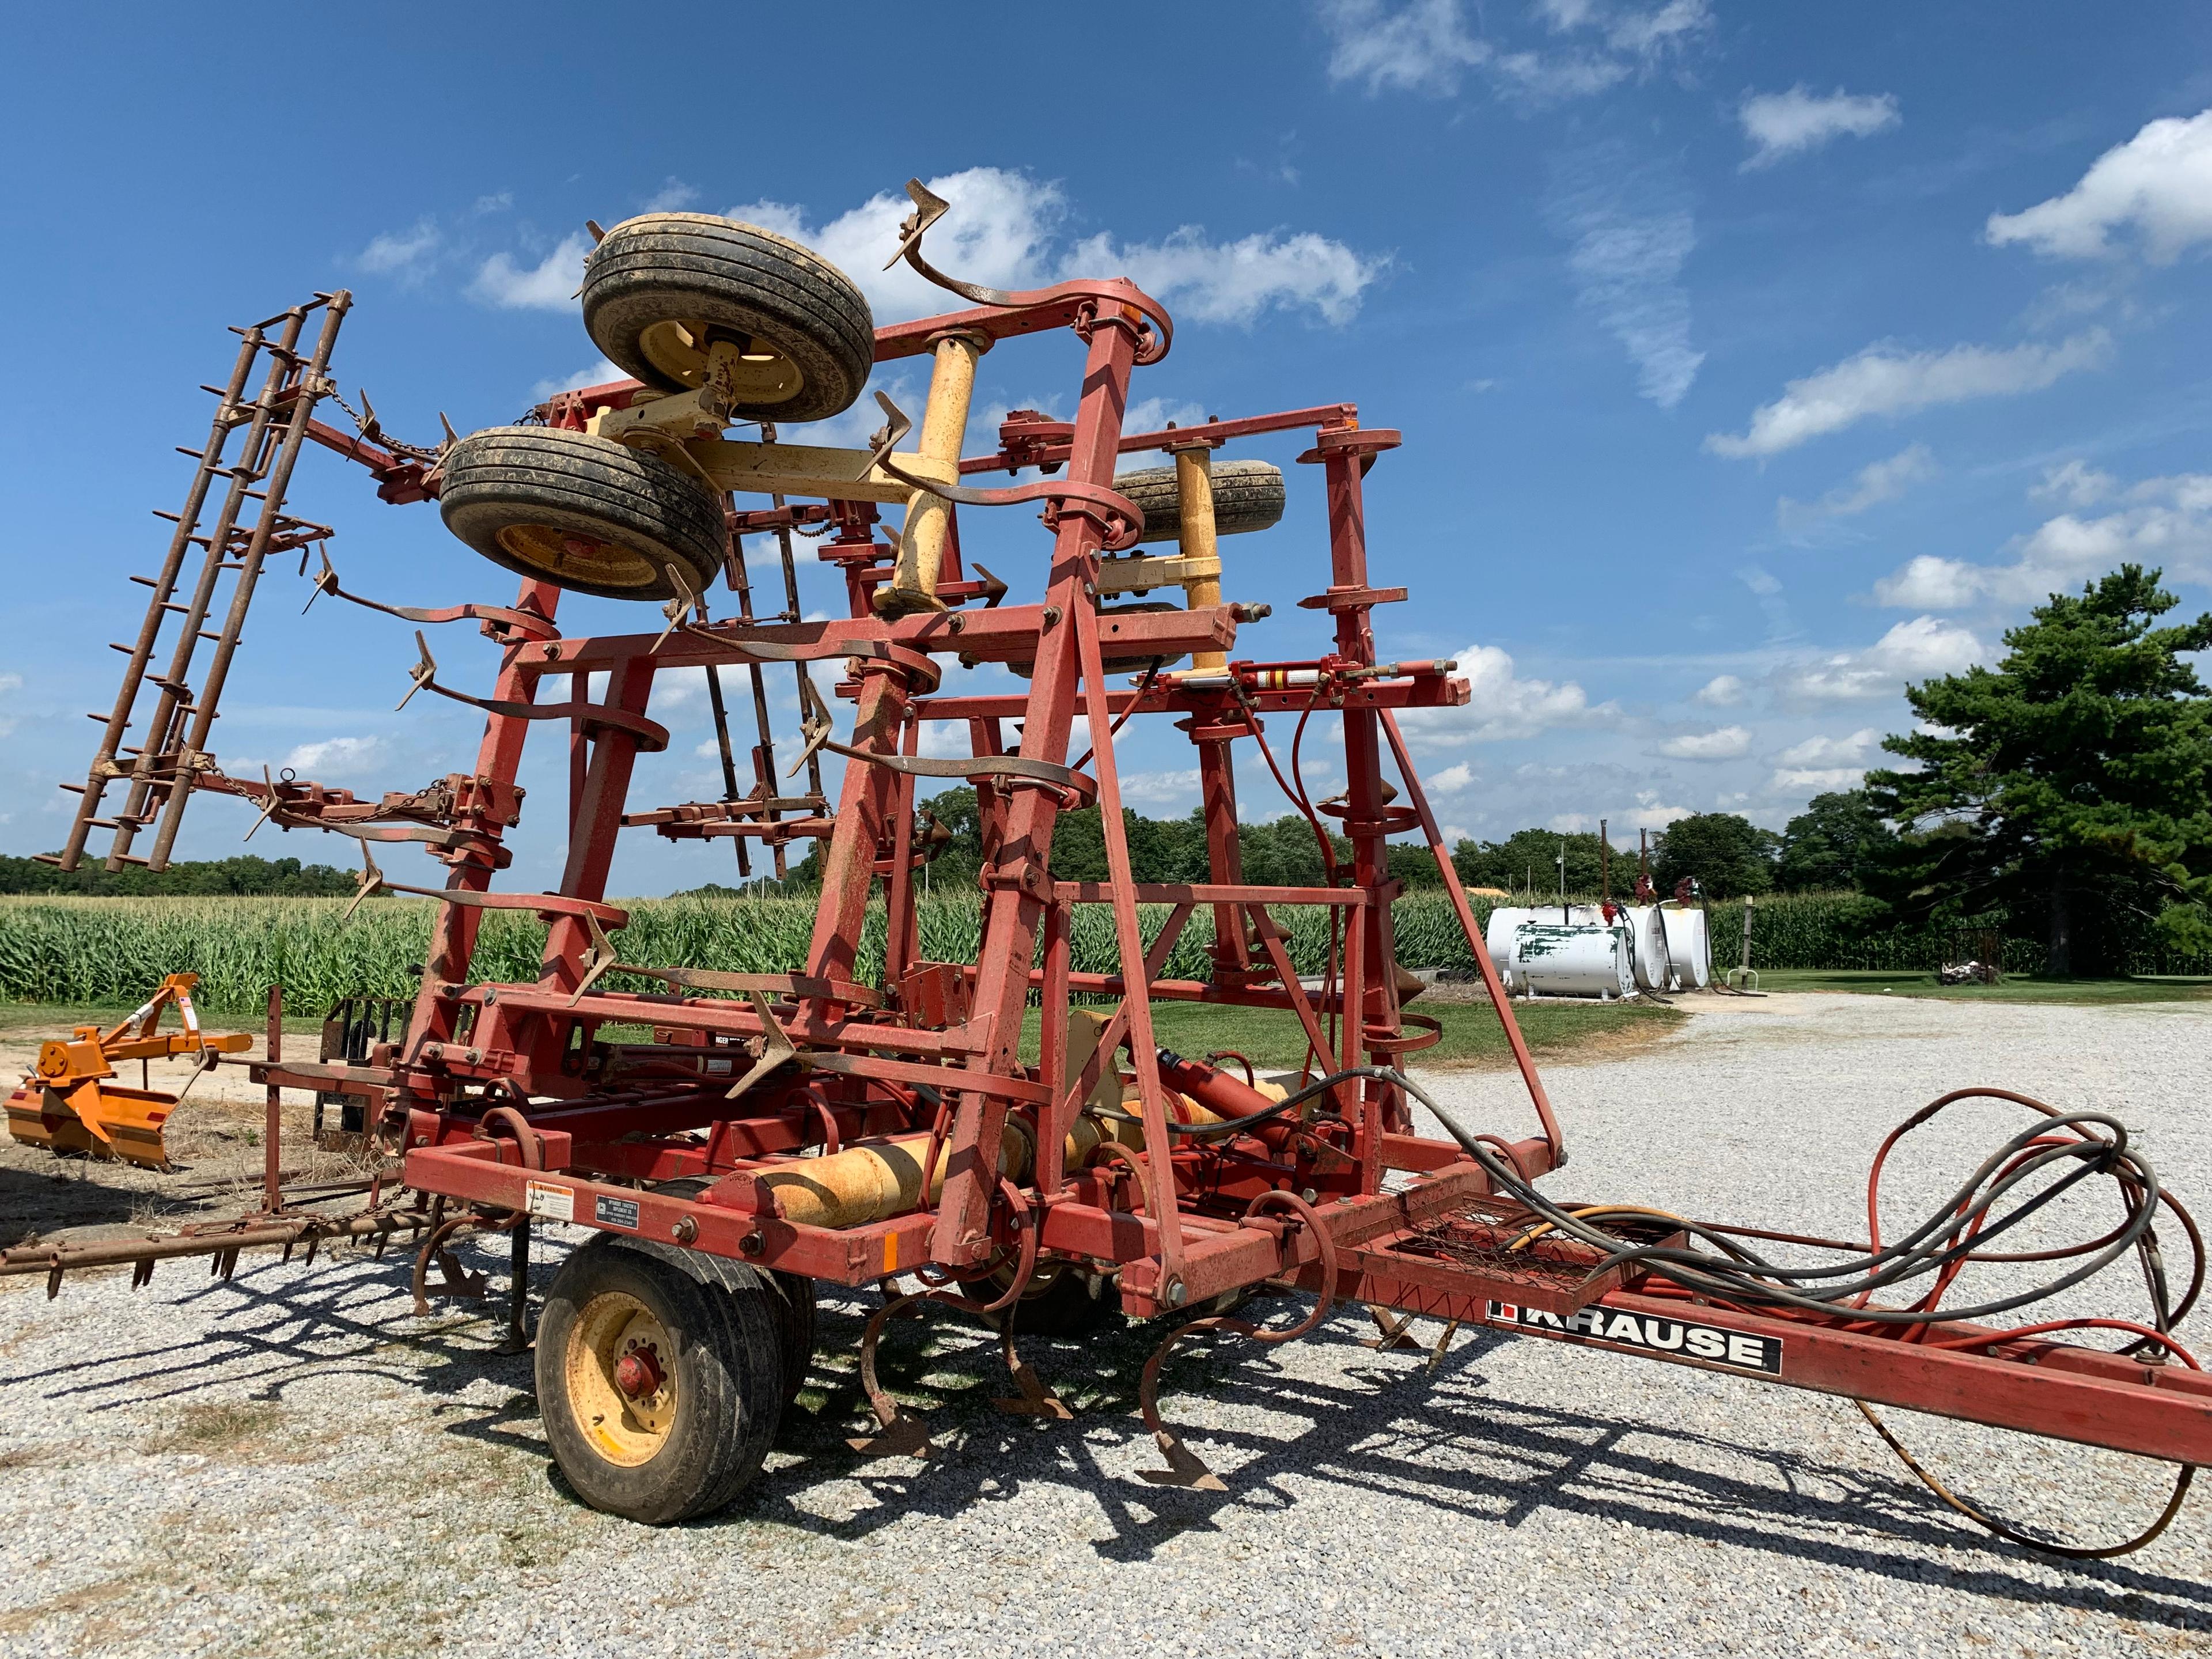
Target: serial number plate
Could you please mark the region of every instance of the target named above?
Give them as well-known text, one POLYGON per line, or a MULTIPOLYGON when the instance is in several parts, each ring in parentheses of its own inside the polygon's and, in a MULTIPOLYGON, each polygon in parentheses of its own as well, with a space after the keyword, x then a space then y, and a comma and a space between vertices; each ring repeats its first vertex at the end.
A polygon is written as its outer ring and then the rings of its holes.
POLYGON ((1575 1336, 1628 1352, 1691 1359, 1765 1375, 1781 1374, 1782 1346, 1781 1339, 1593 1305, 1568 1316, 1491 1300, 1486 1316, 1492 1323, 1541 1334, 1575 1336))
POLYGON ((600 1195, 594 1198, 594 1218, 599 1224, 635 1231, 638 1228, 640 1220, 639 1206, 636 1201, 600 1195))

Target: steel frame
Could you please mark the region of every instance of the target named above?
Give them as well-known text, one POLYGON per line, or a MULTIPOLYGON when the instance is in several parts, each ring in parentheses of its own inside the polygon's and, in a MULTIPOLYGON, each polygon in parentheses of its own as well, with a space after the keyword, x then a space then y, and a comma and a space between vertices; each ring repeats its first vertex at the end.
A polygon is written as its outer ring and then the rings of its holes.
MULTIPOLYGON (((1395 1063, 1436 1036, 1401 1008, 1392 934, 1389 838, 1419 831, 1434 857, 1527 1088, 1536 1133, 1487 1142, 1528 1180, 1565 1162, 1564 1137, 1497 977, 1395 715, 1468 701, 1449 664, 1378 661, 1371 613, 1407 591, 1372 585, 1363 480, 1399 438, 1344 403, 1143 434, 1121 431, 1131 380, 1161 307, 1126 283, 1093 284, 879 329, 878 361, 919 355, 955 330, 990 341, 1072 333, 1085 352, 1073 420, 1011 416, 994 452, 960 459, 959 476, 1049 465, 1072 485, 1110 489, 1120 453, 1306 430, 1328 499, 1328 581, 1303 604, 1332 619, 1330 649, 1295 663, 1236 659, 1239 628, 1265 610, 1231 604, 1118 613, 1100 602, 1106 520, 1073 495, 1054 513, 1050 560, 1034 601, 1002 604, 1007 585, 965 574, 952 526, 933 611, 885 617, 870 601, 896 564, 870 500, 731 508, 737 532, 830 526, 818 556, 845 571, 852 614, 829 623, 677 616, 663 633, 562 637, 555 587, 526 580, 509 608, 468 607, 501 653, 475 769, 447 780, 435 808, 374 810, 315 786, 216 783, 305 825, 422 843, 450 869, 404 1042, 359 1062, 256 1064, 267 1085, 359 1094, 404 1150, 406 1187, 491 1214, 555 1216, 849 1285, 925 1269, 956 1277, 1050 1258, 1113 1274, 1128 1313, 1165 1314, 1264 1280, 1458 1323, 1485 1323, 2191 1463, 2212 1461, 2212 1381, 2175 1364, 1955 1325, 1911 1337, 1861 1322, 1686 1302, 1650 1274, 1590 1283, 1422 1256, 1436 1221, 1499 1208, 1490 1176, 1459 1143, 1416 1135, 1402 1091, 1372 1075, 1336 1084, 1325 1121, 1287 1133, 1177 1140, 1180 1097, 1164 1082, 1150 1009, 1155 998, 1288 1010, 1300 1020, 1321 1072, 1395 1063), (624 823, 678 836, 824 840, 820 911, 804 974, 751 980, 676 969, 665 993, 603 986, 625 914, 605 896, 624 823), (765 767, 752 797, 629 812, 634 759, 666 739, 646 711, 662 671, 843 662, 837 693, 855 706, 835 813, 805 796, 778 801, 765 767), (1350 863, 1318 889, 1248 884, 1237 853, 1237 744, 1263 745, 1267 719, 1341 718, 1346 791, 1332 803, 1350 863), (922 960, 914 899, 917 732, 930 720, 967 726, 986 842, 982 945, 972 964, 922 960), (1138 884, 1122 822, 1115 733, 1135 716, 1173 716, 1197 750, 1211 869, 1202 884, 1138 884), (899 1133, 950 1148, 942 1195, 901 1214, 836 1230, 785 1220, 759 1179, 810 1153, 899 1133), (567 866, 551 894, 495 895, 525 741, 536 718, 565 727, 572 759, 567 866), (1070 1169, 1061 1148, 1117 1049, 1131 1059, 1145 1151, 1070 1169), (536 981, 486 984, 470 971, 485 908, 532 909, 549 927, 536 981), (1318 991, 1300 984, 1273 909, 1316 904, 1337 919, 1340 966, 1318 991), (1047 859, 1059 815, 1094 798, 1102 812, 1109 880, 1057 881, 1047 859), (1120 971, 1083 975, 1070 966, 1072 915, 1083 903, 1111 908, 1120 971), (940 694, 938 657, 1025 666, 1026 696, 940 694), (1160 970, 1183 926, 1203 908, 1216 921, 1208 979, 1168 981, 1160 970), (1700 1357, 1658 1339, 1686 1322, 1740 1336, 1762 1363, 1700 1357), (879 886, 890 920, 878 988, 862 986, 861 927, 879 886), (1224 653, 1226 670, 1109 678, 1106 663, 1224 653), (1071 1056, 1067 1016, 1076 997, 1112 999, 1088 1061, 1071 1056), (1001 1178, 999 1150, 1010 1117, 1036 1150, 1020 1184, 1001 1178), (1039 1062, 1020 1059, 1024 1012, 1042 1003, 1039 1062), (1169 906, 1166 927, 1146 938, 1139 904, 1169 906), (732 1103, 732 1080, 788 1055, 732 1103), (602 1040, 621 1026, 652 1028, 651 1042, 602 1040), (1068 766, 1079 736, 1091 750, 1088 775, 1068 766)), ((434 469, 305 419, 294 430, 368 465, 390 501, 434 495, 434 469)), ((571 428, 632 402, 622 382, 557 397, 538 416, 571 428)))

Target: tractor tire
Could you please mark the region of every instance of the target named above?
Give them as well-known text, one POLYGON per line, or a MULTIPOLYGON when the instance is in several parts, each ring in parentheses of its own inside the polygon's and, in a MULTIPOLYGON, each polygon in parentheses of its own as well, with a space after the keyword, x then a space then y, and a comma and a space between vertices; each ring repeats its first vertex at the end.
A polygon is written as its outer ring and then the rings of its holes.
MULTIPOLYGON (((744 1293, 757 1285, 767 1288, 770 1310, 775 1318, 782 1359, 781 1405, 790 1408, 804 1387, 817 1340, 817 1285, 806 1275, 759 1268, 702 1251, 676 1251, 685 1270, 705 1284, 712 1284, 732 1294, 744 1293)), ((659 1184, 653 1190, 660 1196, 692 1197, 713 1183, 708 1177, 686 1177, 659 1184)))
POLYGON ((805 1382, 817 1341, 817 1287, 814 1279, 801 1274, 772 1272, 765 1275, 777 1293, 774 1304, 779 1321, 779 1335, 783 1355, 782 1405, 787 1413, 794 1404, 805 1382))
POLYGON ((611 228, 588 258, 581 296, 585 329, 608 359, 649 386, 674 393, 700 386, 703 378, 711 331, 741 337, 744 374, 732 414, 738 418, 799 423, 842 414, 859 398, 873 367, 874 325, 866 296, 845 274, 805 246, 766 229, 712 216, 654 212, 625 221, 611 228))
POLYGON ((536 1344, 536 1377, 541 1416, 551 1450, 571 1488, 591 1507, 650 1526, 672 1523, 722 1509, 757 1475, 779 1424, 782 1358, 768 1291, 757 1285, 746 1296, 717 1294, 695 1275, 682 1252, 645 1240, 602 1236, 574 1251, 557 1274, 547 1296, 536 1344))
MULTIPOLYGON (((1273 465, 1253 459, 1216 462, 1212 470, 1217 536, 1225 536, 1265 530, 1279 523, 1285 508, 1284 475, 1273 465)), ((1112 487, 1143 510, 1146 520, 1141 543, 1178 541, 1181 532, 1181 503, 1176 467, 1141 469, 1116 477, 1112 487)))
POLYGON ((599 597, 660 601, 677 597, 672 567, 696 595, 704 593, 722 571, 727 544, 721 500, 685 473, 654 455, 585 433, 542 427, 489 428, 470 434, 447 453, 440 506, 446 527, 480 554, 522 575, 599 597))

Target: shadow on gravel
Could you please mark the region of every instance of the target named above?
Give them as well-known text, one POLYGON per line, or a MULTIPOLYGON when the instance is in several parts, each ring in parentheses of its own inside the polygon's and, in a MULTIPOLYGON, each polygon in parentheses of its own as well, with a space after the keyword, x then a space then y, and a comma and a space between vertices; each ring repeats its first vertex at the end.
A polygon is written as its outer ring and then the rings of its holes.
MULTIPOLYGON (((885 1387, 926 1419, 939 1451, 928 1461, 859 1459, 844 1439, 872 1424, 850 1359, 870 1306, 825 1303, 812 1387, 781 1442, 799 1461, 771 1470, 737 1508, 701 1527, 768 1520, 848 1543, 919 1516, 951 1518, 976 1504, 1010 1502, 1030 1483, 1059 1484, 1085 1492, 1113 1530, 1094 1547, 1109 1562, 1143 1561, 1184 1534, 1218 1531, 1224 1512, 1256 1510, 1291 1520, 1304 1483, 1323 1482, 1432 1506, 1439 1520, 1510 1527, 1553 1511, 2006 1600, 2045 1605, 2055 1598, 2047 1562, 1965 1531, 1913 1484, 1790 1453, 1753 1452, 1726 1439, 1487 1396, 1475 1364, 1510 1337, 1488 1333, 1465 1334, 1433 1378, 1421 1354, 1364 1357, 1329 1381, 1289 1374, 1273 1351, 1226 1338, 1169 1362, 1161 1412, 1228 1484, 1225 1494, 1139 1484, 1120 1471, 1134 1449, 1142 1468, 1163 1463, 1136 1413, 1135 1378, 1164 1328, 1140 1326, 1082 1342, 1024 1340, 1021 1352, 1076 1412, 1075 1422, 1042 1426, 997 1413, 988 1402, 1006 1391, 995 1345, 964 1320, 931 1320, 922 1340, 887 1338, 879 1366, 885 1387), (874 1504, 846 1520, 827 1520, 803 1503, 810 1488, 837 1478, 860 1482, 874 1504), (1270 1433, 1198 1426, 1197 1399, 1266 1412, 1270 1433), (1717 1472, 1711 1464, 1760 1463, 1760 1479, 1717 1472), (1979 1559, 1930 1558, 1966 1544, 1979 1559)), ((2064 1599, 2085 1609, 2179 1630, 2212 1630, 2212 1585, 2115 1562, 2069 1566, 2064 1599)), ((1349 1347, 1350 1327, 1306 1340, 1349 1347)))
POLYGON ((85 1160, 41 1154, 36 1170, 0 1165, 0 1248, 61 1228, 112 1224, 129 1220, 141 1194, 85 1178, 88 1170, 85 1160))
MULTIPOLYGON (((1077 1414, 1068 1424, 1002 1416, 988 1402, 1007 1390, 995 1342, 969 1321, 943 1314, 892 1326, 880 1359, 884 1384, 927 1421, 939 1453, 925 1462, 860 1459, 845 1440, 871 1425, 854 1358, 872 1302, 842 1296, 821 1304, 819 1346, 807 1389, 787 1419, 771 1468, 732 1510, 693 1524, 706 1530, 769 1522, 854 1544, 917 1517, 951 1518, 1046 1485, 1083 1492, 1111 1530, 1093 1546, 1108 1562, 1142 1562, 1183 1535, 1219 1530, 1224 1515, 1258 1510, 1288 1522, 1316 1482, 1430 1506, 1438 1523, 1515 1527, 1548 1510, 2026 1604, 2063 1600, 2083 1609, 2178 1631, 2212 1630, 2212 1585, 2117 1563, 2077 1565, 2055 1590, 2045 1562, 1966 1533, 1912 1485, 1790 1452, 1751 1451, 1726 1439, 1491 1396, 1477 1366, 1509 1337, 1468 1333, 1432 1378, 1422 1354, 1358 1354, 1337 1376, 1320 1380, 1286 1369, 1287 1352, 1226 1339, 1178 1353, 1165 1370, 1161 1409, 1231 1488, 1221 1494, 1144 1485, 1121 1471, 1161 1462, 1136 1414, 1135 1378, 1163 1329, 1127 1327, 1082 1341, 1024 1339, 1021 1352, 1077 1414), (817 1487, 856 1482, 872 1503, 845 1518, 826 1518, 806 1502, 817 1487), (1203 1426, 1202 1401, 1265 1414, 1266 1432, 1203 1426)), ((243 1368, 257 1376, 251 1397, 274 1401, 319 1375, 375 1376, 425 1396, 423 1425, 550 1466, 536 1422, 531 1355, 501 1353, 502 1266, 484 1251, 471 1264, 495 1273, 486 1302, 439 1304, 428 1321, 401 1316, 410 1261, 398 1250, 380 1264, 351 1255, 343 1273, 265 1267, 186 1292, 186 1305, 216 1294, 229 1299, 208 1340, 149 1345, 76 1361, 18 1350, 6 1381, 39 1380, 46 1398, 76 1397, 94 1411, 183 1406, 243 1368), (484 1381, 509 1391, 498 1404, 464 1395, 484 1381)), ((1356 1331, 1348 1319, 1299 1346, 1348 1350, 1356 1331)))

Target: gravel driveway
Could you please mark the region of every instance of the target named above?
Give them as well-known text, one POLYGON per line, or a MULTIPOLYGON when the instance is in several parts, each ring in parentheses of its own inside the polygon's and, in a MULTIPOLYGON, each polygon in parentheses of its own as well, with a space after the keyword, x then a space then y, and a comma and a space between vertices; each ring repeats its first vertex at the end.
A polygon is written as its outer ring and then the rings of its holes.
MULTIPOLYGON (((1432 1376, 1423 1354, 1367 1350, 1358 1310, 1282 1351, 1231 1344, 1170 1365, 1165 1412, 1229 1483, 1226 1495, 1155 1488, 1136 1478, 1158 1459, 1133 1413, 1133 1380, 1153 1334, 1024 1349, 1078 1412, 1057 1427, 994 1413, 995 1354, 953 1322, 894 1326, 885 1380, 932 1415, 942 1455, 866 1463, 844 1447, 860 1402, 849 1362, 866 1303, 830 1303, 813 1383, 760 1486, 715 1521, 655 1532, 586 1511, 562 1492, 537 1427, 527 1358, 497 1354, 497 1307, 447 1304, 427 1320, 410 1316, 404 1261, 349 1255, 305 1265, 249 1264, 227 1285, 177 1263, 134 1296, 123 1275, 76 1279, 52 1304, 36 1279, 0 1280, 0 1655, 586 1654, 1417 1654, 2172 1653, 2212 1646, 2212 1491, 2145 1553, 2103 1566, 2062 1567, 1986 1539, 1933 1502, 1840 1401, 1495 1334, 1464 1335, 1432 1376)), ((1865 1162, 1888 1127, 1946 1087, 1989 1081, 2124 1115, 2171 1186, 2203 1201, 2212 1190, 2206 1084, 2212 1013, 2203 1004, 2071 1008, 1803 996, 1702 1004, 1683 1033, 1626 1057, 1548 1072, 1574 1150, 1555 1195, 1642 1200, 1736 1220, 1863 1233, 1865 1162)), ((1899 1414, 1899 1430, 1932 1463, 2005 1512, 2111 1538, 2154 1515, 2164 1487, 2156 1468, 1899 1414)), ((2015 1121, 1990 1113, 1922 1132, 1941 1170, 1899 1169, 1896 1215, 1933 1200, 2015 1121)), ((1511 1074, 1474 1072, 1432 1081, 1489 1126, 1522 1133, 1511 1074)))

